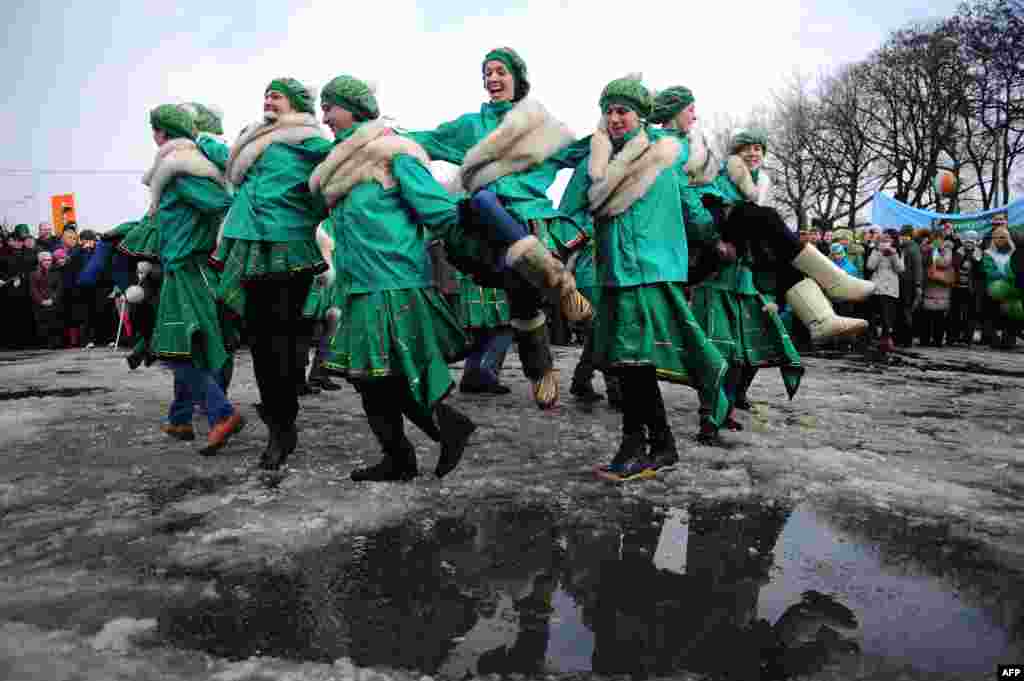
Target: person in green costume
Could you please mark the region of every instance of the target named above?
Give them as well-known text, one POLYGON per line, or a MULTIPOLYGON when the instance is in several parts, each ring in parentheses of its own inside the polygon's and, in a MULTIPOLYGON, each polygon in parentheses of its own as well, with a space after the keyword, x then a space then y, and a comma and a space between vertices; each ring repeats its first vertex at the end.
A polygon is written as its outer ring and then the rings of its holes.
POLYGON ((426 230, 444 233, 458 218, 457 204, 449 198, 438 211, 421 199, 417 186, 448 196, 426 169, 427 155, 411 140, 397 133, 391 122, 379 121, 379 103, 367 83, 352 76, 342 74, 329 82, 320 95, 324 122, 337 137, 332 151, 310 176, 309 189, 329 205, 337 243, 328 277, 339 280, 341 319, 324 366, 347 377, 359 390, 370 427, 383 449, 382 461, 350 473, 353 481, 407 481, 419 475, 415 449, 404 433, 405 417, 442 446, 434 473, 441 479, 455 468, 476 425, 444 400, 454 387, 447 363, 465 355, 467 339, 450 309, 432 285, 426 230), (402 182, 397 182, 390 166, 395 158, 419 158, 402 182))
MULTIPOLYGON (((317 340, 315 353, 306 383, 309 390, 337 391, 342 387, 331 380, 330 376, 323 370, 323 363, 327 357, 331 339, 335 334, 339 317, 339 311, 336 305, 336 281, 328 285, 328 276, 325 272, 315 278, 303 308, 303 317, 311 322, 314 327, 312 337, 317 340)), ((319 225, 316 232, 316 238, 325 262, 333 263, 334 237, 334 222, 328 218, 319 225)), ((304 345, 302 352, 309 354, 304 345)))
POLYGON ((218 246, 211 260, 221 272, 221 299, 232 314, 243 319, 248 331, 255 375, 261 398, 260 415, 268 427, 268 442, 258 465, 265 470, 278 470, 297 447, 298 436, 295 423, 298 412, 297 387, 305 377, 296 360, 303 326, 302 309, 314 276, 327 268, 314 240, 315 229, 326 213, 325 205, 309 191, 308 181, 314 167, 325 158, 331 147, 314 116, 315 93, 294 78, 277 78, 264 89, 264 119, 246 128, 231 147, 226 173, 229 184, 235 188, 234 201, 222 225, 218 246))
POLYGON ((530 379, 535 403, 544 410, 558 402, 558 375, 554 368, 543 309, 545 297, 559 307, 566 320, 579 321, 592 315, 591 305, 577 291, 573 277, 544 244, 553 242, 564 260, 582 241, 579 228, 558 224, 572 219, 554 208, 547 194, 559 169, 573 167, 586 149, 573 144, 573 135, 535 100, 527 97, 531 87, 525 62, 513 48, 501 47, 487 52, 482 63, 483 84, 489 98, 478 113, 468 113, 431 131, 408 133, 434 159, 460 165, 459 183, 472 197, 464 203, 463 230, 454 230, 444 242, 450 262, 483 286, 505 289, 509 297, 510 321, 525 375, 530 379), (556 235, 567 232, 573 237, 558 242, 556 235))
MULTIPOLYGON (((771 292, 763 295, 755 285, 749 253, 729 262, 720 262, 717 270, 693 286, 691 304, 694 315, 731 368, 725 391, 735 407, 750 409, 745 393, 759 368, 776 366, 780 368, 788 396, 792 399, 804 371, 799 356, 780 318, 771 292)), ((675 86, 658 93, 651 122, 662 124, 664 130, 679 137, 687 152, 681 155, 678 168, 681 191, 702 192, 701 186, 693 187, 698 167, 705 167, 709 160, 696 158, 704 142, 693 126, 696 121, 695 100, 689 88, 675 86)), ((708 249, 721 240, 712 220, 709 229, 699 235, 688 232, 687 237, 690 243, 703 241, 708 249)), ((703 419, 697 441, 714 445, 718 431, 703 419)), ((742 430, 731 409, 723 425, 730 430, 742 430)), ((711 405, 701 405, 702 416, 707 414, 711 405)), ((713 191, 713 186, 705 185, 707 191, 713 191)))
MULTIPOLYGON (((217 275, 207 262, 220 221, 231 204, 220 169, 206 157, 195 142, 196 131, 193 116, 180 106, 162 105, 152 111, 150 117, 154 140, 159 148, 155 162, 144 178, 152 193, 150 214, 159 227, 161 265, 164 275, 152 345, 153 354, 173 367, 176 385, 186 385, 190 396, 205 398, 210 428, 203 454, 210 455, 221 449, 244 425, 244 418, 226 397, 217 376, 230 360, 221 330, 216 300, 217 275)), ((191 429, 192 403, 189 399, 186 415, 176 409, 177 401, 171 407, 167 425, 184 438, 191 429)))
POLYGON ((874 292, 874 284, 850 275, 838 267, 812 243, 803 243, 786 225, 777 211, 770 207, 770 178, 762 167, 768 139, 761 132, 741 131, 734 136, 729 157, 723 164, 712 188, 702 189, 702 200, 713 214, 723 241, 731 245, 740 256, 748 256, 756 278, 772 284, 777 298, 791 306, 796 317, 808 327, 813 342, 836 337, 852 337, 862 334, 867 328, 866 320, 837 316, 828 298, 854 302, 866 300, 874 292))
POLYGON ((567 187, 560 208, 570 214, 589 213, 594 225, 598 293, 595 320, 594 353, 596 364, 619 375, 623 399, 622 443, 609 464, 599 469, 599 474, 620 480, 641 476, 678 461, 678 452, 658 384, 658 379, 689 383, 698 389, 705 403, 713 406, 708 418, 716 427, 722 423, 730 406, 722 388, 729 365, 705 335, 686 302, 683 288, 688 276, 688 251, 685 227, 687 220, 709 220, 694 193, 681 191, 675 168, 684 149, 675 136, 647 124, 654 98, 636 75, 610 81, 599 96, 603 122, 589 140, 589 154, 577 167, 567 187))

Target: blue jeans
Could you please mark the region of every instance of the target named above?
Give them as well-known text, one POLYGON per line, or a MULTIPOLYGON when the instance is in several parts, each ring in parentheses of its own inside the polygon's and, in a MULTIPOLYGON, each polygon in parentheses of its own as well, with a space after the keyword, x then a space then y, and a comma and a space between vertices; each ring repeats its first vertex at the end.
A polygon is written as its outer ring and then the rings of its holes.
POLYGON ((479 379, 491 385, 500 383, 500 374, 503 367, 505 356, 513 340, 513 335, 511 331, 506 329, 495 329, 480 334, 465 361, 465 371, 473 373, 479 379))
POLYGON ((174 398, 169 408, 168 421, 174 425, 191 424, 197 396, 205 401, 208 421, 211 428, 219 421, 231 415, 234 411, 234 407, 226 396, 226 380, 229 380, 230 373, 226 371, 227 367, 215 373, 208 370, 195 367, 191 362, 168 362, 168 366, 174 371, 174 398))

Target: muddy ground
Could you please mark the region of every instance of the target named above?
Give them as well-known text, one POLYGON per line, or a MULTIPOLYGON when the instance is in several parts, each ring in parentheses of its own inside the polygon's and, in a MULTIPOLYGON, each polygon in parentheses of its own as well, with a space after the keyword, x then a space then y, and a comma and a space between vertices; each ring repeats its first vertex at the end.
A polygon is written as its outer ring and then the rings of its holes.
MULTIPOLYGON (((696 395, 685 387, 662 385, 684 460, 653 481, 617 486, 597 480, 592 468, 611 458, 621 418, 602 403, 588 409, 566 398, 552 413, 533 408, 514 354, 506 366, 507 397, 454 396, 452 401, 479 423, 461 467, 440 483, 427 473, 410 484, 350 483, 349 471, 379 456, 353 388, 302 398, 300 446, 284 476, 260 476, 254 467, 266 435, 252 407, 258 398, 247 353, 240 355, 231 394, 251 422, 217 458, 200 458, 197 444, 172 441, 158 430, 170 397, 171 376, 156 367, 129 372, 120 353, 105 349, 0 354, 0 679, 214 679, 414 679, 612 677, 703 679, 988 679, 998 664, 1024 660, 1024 351, 946 348, 906 351, 893 356, 823 353, 806 357, 807 373, 796 399, 787 403, 777 371, 763 371, 752 388, 753 412, 739 414, 745 431, 724 434, 725 447, 702 447, 688 439, 696 429, 696 395)), ((424 472, 432 471, 437 447, 410 426, 424 472)), ((579 350, 558 349, 564 394, 579 350)), ((197 433, 205 437, 205 417, 196 415, 197 433)))

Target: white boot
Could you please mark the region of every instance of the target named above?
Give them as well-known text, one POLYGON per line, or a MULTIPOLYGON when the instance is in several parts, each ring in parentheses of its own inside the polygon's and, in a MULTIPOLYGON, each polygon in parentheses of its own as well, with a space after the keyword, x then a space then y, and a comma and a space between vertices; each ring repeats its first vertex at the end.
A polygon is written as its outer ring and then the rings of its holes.
POLYGON ((795 268, 815 280, 830 298, 856 302, 864 300, 874 292, 875 286, 873 282, 857 278, 848 274, 811 244, 805 244, 800 253, 793 259, 792 264, 795 268))
POLYGON ((835 314, 831 303, 814 280, 805 278, 786 292, 786 301, 793 309, 795 316, 809 328, 812 341, 841 337, 857 337, 867 330, 869 324, 864 320, 839 316, 835 314))
POLYGON ((507 264, 529 282, 536 287, 553 303, 559 305, 564 318, 572 322, 584 321, 592 317, 593 311, 589 302, 577 291, 574 277, 556 257, 534 236, 530 235, 516 242, 509 247, 506 259, 507 264))

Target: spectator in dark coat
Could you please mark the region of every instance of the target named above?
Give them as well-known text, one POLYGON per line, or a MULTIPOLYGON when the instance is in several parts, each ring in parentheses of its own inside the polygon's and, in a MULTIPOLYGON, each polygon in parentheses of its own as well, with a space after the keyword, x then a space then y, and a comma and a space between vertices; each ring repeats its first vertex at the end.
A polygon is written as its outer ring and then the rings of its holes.
POLYGON ((973 231, 966 231, 960 237, 960 246, 954 249, 953 258, 953 267, 957 274, 957 280, 951 294, 951 306, 948 321, 947 342, 952 343, 964 343, 969 346, 973 344, 975 332, 977 326, 979 305, 978 294, 983 287, 981 283, 982 274, 980 265, 983 253, 978 246, 978 233, 973 231))
POLYGON ((902 228, 900 235, 901 247, 904 263, 904 270, 900 276, 900 294, 902 310, 902 314, 897 320, 896 345, 903 347, 911 347, 913 343, 914 328, 913 323, 915 313, 923 301, 923 288, 924 278, 923 259, 919 245, 914 239, 914 230, 911 226, 907 225, 902 228))
POLYGON ((4 334, 7 347, 18 349, 34 347, 36 339, 35 323, 30 293, 30 277, 37 264, 34 246, 30 248, 25 247, 26 240, 31 240, 31 235, 26 224, 18 224, 8 241, 9 248, 4 258, 3 266, 6 295, 4 311, 5 327, 9 330, 4 334))
POLYGON ((38 225, 38 231, 36 245, 39 250, 44 250, 52 253, 63 245, 61 238, 53 234, 53 229, 51 224, 47 222, 40 222, 38 225))
POLYGON ((30 293, 33 303, 38 338, 50 349, 61 348, 63 332, 61 297, 63 286, 62 273, 52 268, 53 256, 46 249, 38 252, 39 267, 30 275, 30 293))

